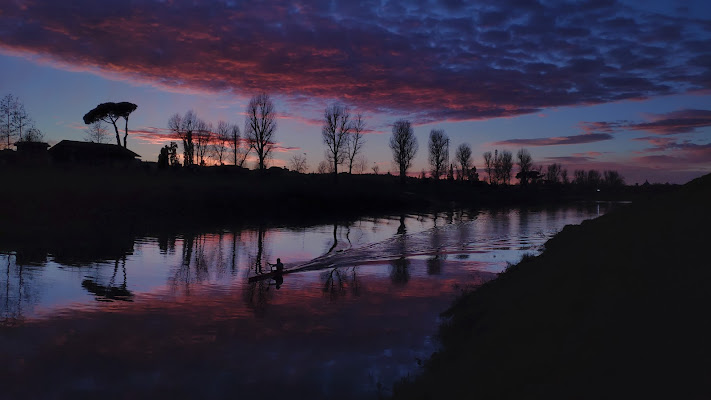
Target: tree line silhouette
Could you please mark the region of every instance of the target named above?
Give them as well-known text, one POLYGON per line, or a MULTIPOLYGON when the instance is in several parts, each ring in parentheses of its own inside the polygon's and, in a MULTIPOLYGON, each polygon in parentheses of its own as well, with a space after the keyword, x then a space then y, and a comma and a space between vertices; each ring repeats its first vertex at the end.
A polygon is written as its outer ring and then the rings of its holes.
POLYGON ((26 110, 23 103, 16 97, 11 94, 6 94, 0 101, 0 149, 10 149, 15 141, 28 142, 39 142, 43 140, 43 133, 36 127, 33 119, 26 110))
MULTIPOLYGON (((248 156, 254 151, 258 171, 265 170, 276 144, 277 114, 275 104, 267 93, 261 93, 251 98, 245 110, 244 131, 235 123, 219 121, 216 126, 202 119, 192 110, 171 116, 167 124, 168 130, 178 138, 182 147, 182 158, 178 154, 178 143, 171 142, 160 150, 158 166, 162 168, 184 166, 205 166, 210 162, 222 165, 229 163, 243 168, 248 156)), ((471 146, 463 142, 454 151, 454 155, 450 158, 450 139, 443 129, 432 129, 429 135, 428 152, 429 171, 422 170, 419 177, 423 179, 478 182, 494 185, 510 185, 514 177, 522 187, 540 183, 555 184, 573 184, 590 187, 603 185, 612 186, 624 186, 624 179, 617 171, 575 170, 572 177, 559 163, 535 166, 530 151, 521 148, 515 156, 508 150, 485 151, 482 156, 487 179, 480 182, 478 170, 473 164, 471 146), (518 166, 518 173, 513 175, 514 166, 518 166)), ((337 181, 340 165, 347 169, 348 174, 367 172, 367 158, 361 153, 366 143, 364 136, 367 129, 364 114, 353 115, 347 106, 336 102, 327 106, 324 111, 321 130, 325 159, 318 164, 315 172, 322 174, 331 173, 337 181)), ((129 116, 137 109, 137 105, 129 102, 101 103, 84 115, 83 120, 87 125, 85 141, 99 143, 108 143, 108 133, 104 123, 113 126, 117 145, 127 148, 129 116), (118 122, 124 120, 123 143, 120 136, 118 122)), ((10 148, 14 141, 41 141, 43 136, 19 100, 9 93, 0 100, 0 148, 10 148)), ((409 120, 399 119, 392 125, 392 135, 389 141, 393 162, 403 184, 407 181, 410 168, 419 148, 412 124, 409 120)), ((288 163, 289 169, 299 173, 308 173, 306 153, 292 156, 288 163)), ((379 174, 377 163, 372 166, 372 173, 379 174)))

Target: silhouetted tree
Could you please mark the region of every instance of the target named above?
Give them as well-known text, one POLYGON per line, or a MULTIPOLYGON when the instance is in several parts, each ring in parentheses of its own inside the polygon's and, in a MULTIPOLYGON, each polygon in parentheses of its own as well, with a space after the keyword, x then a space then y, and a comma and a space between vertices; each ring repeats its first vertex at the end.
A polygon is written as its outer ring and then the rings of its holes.
POLYGON ((337 179, 338 172, 337 167, 344 162, 348 154, 347 147, 351 127, 349 111, 347 107, 336 103, 327 107, 324 112, 324 121, 322 127, 322 138, 324 143, 327 147, 326 152, 327 159, 332 163, 332 170, 337 179))
POLYGON ((230 125, 226 122, 222 120, 218 122, 217 128, 215 133, 214 131, 214 137, 211 145, 213 154, 217 160, 219 165, 224 165, 223 160, 226 151, 230 140, 230 125))
POLYGON ((429 161, 431 168, 431 176, 437 181, 445 172, 449 159, 449 139, 443 130, 432 129, 430 133, 428 145, 429 155, 429 161))
POLYGON ((16 99, 16 103, 12 115, 12 117, 16 131, 16 137, 21 141, 35 141, 31 139, 30 140, 26 140, 23 134, 26 130, 33 129, 33 122, 30 116, 26 111, 23 103, 16 99))
POLYGON ((519 180, 521 185, 526 186, 531 179, 530 173, 532 169, 533 165, 532 158, 528 150, 522 148, 518 151, 517 156, 517 163, 519 167, 519 180))
POLYGON ((546 181, 551 184, 555 184, 560 182, 561 180, 562 168, 561 164, 554 163, 547 166, 545 177, 546 181))
POLYGON ((252 147, 246 146, 242 146, 242 142, 240 139, 241 134, 239 127, 235 124, 231 124, 229 127, 229 145, 231 152, 231 157, 234 163, 234 165, 242 167, 252 147))
POLYGON ((410 167, 413 159, 418 149, 417 140, 410 122, 406 120, 397 120, 393 126, 392 131, 392 136, 390 140, 390 147, 393 153, 393 157, 395 162, 399 168, 401 182, 405 184, 406 178, 406 172, 410 167))
POLYGON ((178 166, 179 162, 177 158, 177 143, 171 141, 170 144, 163 147, 160 152, 158 160, 158 168, 167 168, 171 166, 178 166))
POLYGON ((83 120, 88 125, 100 120, 112 124, 115 130, 116 135, 117 145, 121 146, 121 142, 118 129, 116 122, 122 117, 125 121, 125 129, 123 141, 123 147, 126 148, 126 144, 128 132, 127 126, 129 117, 129 115, 137 109, 137 105, 129 102, 121 102, 117 103, 110 102, 106 103, 102 103, 84 115, 83 120))
POLYGON ((42 131, 35 127, 29 127, 31 128, 27 129, 25 134, 21 137, 20 141, 27 142, 42 142, 44 138, 42 131))
POLYGON ((446 178, 450 182, 455 180, 455 176, 454 165, 450 163, 446 178))
POLYGON ((108 137, 108 133, 103 122, 104 121, 99 120, 89 125, 85 130, 85 141, 89 142, 98 143, 108 143, 109 139, 108 137))
POLYGON ((603 173, 603 180, 605 185, 608 186, 615 187, 624 186, 625 182, 624 183, 624 178, 620 175, 618 171, 614 170, 605 170, 603 173))
POLYGON ((171 141, 169 145, 168 146, 168 161, 170 166, 173 167, 178 167, 180 164, 177 154, 177 150, 178 146, 176 142, 171 141))
POLYGON ((197 160, 200 166, 205 166, 205 158, 207 154, 210 147, 210 143, 212 140, 213 134, 212 132, 213 128, 212 124, 205 121, 201 119, 198 119, 194 136, 194 143, 197 160))
POLYGON ((459 174, 461 180, 470 178, 470 172, 472 165, 471 154, 472 156, 472 151, 469 145, 465 143, 463 143, 458 146, 456 153, 456 160, 459 164, 461 169, 459 174))
POLYGON ((513 167, 513 156, 511 152, 505 150, 500 153, 495 149, 493 160, 494 178, 495 183, 509 184, 511 177, 511 171, 513 167))
POLYGON ((587 184, 591 186, 599 186, 602 181, 602 177, 599 171, 595 170, 589 170, 587 174, 587 184))
POLYGON ((198 123, 199 119, 193 110, 188 110, 183 117, 176 113, 168 120, 168 127, 177 137, 181 139, 183 147, 183 162, 184 166, 190 166, 194 164, 194 152, 195 148, 194 144, 193 137, 198 127, 198 123))
POLYGON ((566 169, 562 169, 561 172, 561 180, 564 185, 567 185, 569 182, 568 174, 568 170, 566 169))
POLYGON ((157 165, 159 169, 163 169, 168 168, 169 164, 168 145, 167 145, 163 147, 162 147, 159 154, 158 158, 157 165))
POLYGON ((13 119, 14 112, 18 105, 17 99, 11 94, 6 94, 0 101, 0 136, 2 140, 0 143, 4 148, 10 149, 12 145, 12 142, 17 135, 16 130, 15 122, 13 119))
POLYGON ((269 95, 263 93, 252 97, 248 105, 246 111, 246 118, 245 137, 249 141, 251 148, 254 148, 258 158, 258 169, 263 171, 266 167, 265 161, 273 148, 274 144, 272 140, 276 130, 276 113, 274 105, 269 95))
POLYGON ((357 174, 362 174, 366 171, 368 163, 366 156, 361 155, 356 158, 354 165, 353 163, 353 168, 357 174))
POLYGON ((585 171, 583 170, 575 170, 574 173, 574 178, 573 183, 580 186, 586 185, 587 181, 587 175, 585 171))
POLYGON ((360 153, 365 143, 364 134, 366 127, 362 114, 357 114, 351 125, 350 135, 346 145, 346 149, 349 165, 349 174, 351 174, 359 153, 360 153))
POLYGON ((493 162, 492 153, 487 151, 488 152, 483 153, 483 156, 485 164, 485 168, 487 172, 489 183, 492 184, 493 182, 493 177, 492 173, 493 167, 493 162))
POLYGON ((376 163, 375 162, 371 169, 375 175, 378 175, 380 168, 378 164, 376 163))
POLYGON ((334 171, 332 170, 333 166, 329 160, 323 160, 318 164, 317 169, 317 173, 322 174, 331 173, 334 171))
POLYGON ((291 158, 290 163, 290 169, 296 172, 301 173, 305 173, 307 170, 307 160, 305 152, 303 155, 295 155, 291 158))
POLYGON ((467 179, 471 182, 478 182, 479 180, 479 175, 475 166, 472 165, 470 169, 468 170, 468 174, 467 179))

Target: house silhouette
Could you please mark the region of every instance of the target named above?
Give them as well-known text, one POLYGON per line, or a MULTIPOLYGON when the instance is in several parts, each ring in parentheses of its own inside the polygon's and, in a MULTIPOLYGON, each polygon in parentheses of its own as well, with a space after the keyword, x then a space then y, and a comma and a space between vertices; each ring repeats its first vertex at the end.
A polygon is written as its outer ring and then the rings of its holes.
POLYGON ((140 164, 139 155, 123 147, 117 145, 67 140, 62 140, 48 150, 53 163, 58 165, 67 164, 73 164, 97 166, 126 167, 140 164))

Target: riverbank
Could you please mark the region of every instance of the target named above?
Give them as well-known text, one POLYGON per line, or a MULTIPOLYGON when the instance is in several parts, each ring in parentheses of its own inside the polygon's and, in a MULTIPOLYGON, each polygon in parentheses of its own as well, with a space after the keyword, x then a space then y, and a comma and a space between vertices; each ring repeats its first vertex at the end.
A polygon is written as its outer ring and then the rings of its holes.
POLYGON ((262 173, 229 167, 209 167, 192 169, 162 170, 127 170, 88 168, 4 169, 0 171, 0 179, 3 183, 0 208, 6 211, 0 233, 36 235, 38 231, 63 231, 64 236, 75 232, 98 231, 170 229, 231 223, 257 225, 275 221, 284 224, 316 223, 386 213, 412 212, 455 207, 465 208, 515 206, 535 204, 550 204, 580 200, 629 200, 671 188, 666 186, 647 188, 624 187, 598 192, 592 189, 558 185, 523 188, 516 186, 490 186, 483 183, 432 181, 411 178, 406 185, 400 185, 398 177, 389 175, 339 175, 337 183, 332 175, 299 174, 276 168, 262 173))
POLYGON ((474 398, 639 398, 662 396, 668 398, 707 398, 711 393, 711 322, 708 317, 708 306, 711 302, 709 257, 707 252, 710 226, 711 174, 688 183, 678 191, 634 204, 578 226, 568 226, 546 244, 544 253, 537 257, 528 257, 493 281, 459 299, 445 314, 450 319, 440 329, 442 349, 426 362, 421 377, 395 386, 395 399, 474 398))

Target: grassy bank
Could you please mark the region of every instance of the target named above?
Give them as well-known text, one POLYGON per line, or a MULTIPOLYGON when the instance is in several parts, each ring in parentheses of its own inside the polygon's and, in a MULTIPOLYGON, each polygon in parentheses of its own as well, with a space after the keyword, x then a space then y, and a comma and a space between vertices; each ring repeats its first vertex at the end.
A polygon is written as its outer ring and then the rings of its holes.
POLYGON ((579 226, 569 226, 547 243, 545 252, 540 257, 528 258, 479 289, 461 298, 446 314, 450 319, 440 330, 442 349, 425 364, 422 375, 411 381, 396 385, 394 398, 399 399, 481 398, 711 398, 711 320, 708 315, 711 298, 711 264, 708 252, 711 224, 711 174, 689 183, 677 191, 631 205, 579 226))

